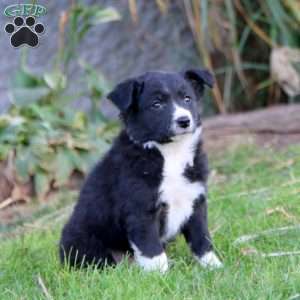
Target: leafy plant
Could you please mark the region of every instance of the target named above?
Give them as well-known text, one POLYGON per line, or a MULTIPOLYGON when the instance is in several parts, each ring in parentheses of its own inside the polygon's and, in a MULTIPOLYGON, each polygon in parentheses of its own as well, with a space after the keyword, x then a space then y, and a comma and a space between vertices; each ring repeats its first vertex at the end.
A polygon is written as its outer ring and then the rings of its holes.
POLYGON ((105 78, 91 66, 80 58, 77 48, 92 27, 101 23, 119 19, 118 13, 113 8, 103 8, 97 5, 91 6, 84 6, 80 4, 72 4, 69 10, 63 14, 60 21, 61 39, 53 70, 37 75, 30 71, 26 64, 26 51, 23 55, 21 64, 11 83, 10 94, 12 105, 8 113, 0 117, 0 161, 8 162, 8 157, 13 158, 10 162, 10 177, 14 186, 25 183, 33 183, 35 193, 39 199, 44 199, 49 191, 66 186, 74 173, 84 174, 107 148, 118 126, 115 122, 108 122, 101 113, 99 107, 99 101, 107 93, 109 85, 105 78), (82 88, 75 94, 70 92, 69 66, 71 61, 77 62, 82 69, 84 76, 82 81, 77 84, 82 88), (82 96, 88 96, 91 100, 91 112, 74 111, 70 102, 82 96))
POLYGON ((31 105, 23 108, 13 108, 8 116, 6 115, 0 117, 0 160, 5 160, 9 153, 13 152, 14 158, 14 165, 17 182, 29 182, 33 177, 35 190, 39 197, 44 197, 51 187, 58 188, 66 185, 74 170, 84 174, 106 149, 111 141, 114 131, 117 127, 113 124, 99 123, 90 123, 86 115, 81 112, 74 113, 69 110, 61 111, 59 115, 54 107, 48 106, 42 106, 35 104, 31 105))
POLYGON ((100 7, 97 5, 91 5, 87 6, 79 3, 75 4, 72 4, 70 10, 62 14, 60 21, 60 32, 61 36, 60 47, 60 54, 58 58, 58 62, 63 69, 67 71, 70 63, 75 57, 75 60, 79 56, 77 51, 78 46, 82 41, 92 27, 106 22, 115 21, 120 19, 120 16, 116 10, 110 7, 104 8, 100 7))

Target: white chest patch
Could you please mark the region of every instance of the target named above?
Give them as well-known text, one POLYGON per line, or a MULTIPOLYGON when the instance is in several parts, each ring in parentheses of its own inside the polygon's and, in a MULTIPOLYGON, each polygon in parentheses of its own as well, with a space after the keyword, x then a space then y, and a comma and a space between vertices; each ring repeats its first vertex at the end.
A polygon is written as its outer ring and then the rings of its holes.
POLYGON ((174 142, 167 144, 155 144, 164 158, 163 175, 163 179, 159 189, 160 195, 160 201, 166 203, 168 206, 164 235, 162 238, 163 241, 167 241, 176 235, 183 225, 190 217, 193 211, 193 206, 194 202, 201 194, 205 194, 205 186, 200 182, 191 183, 183 174, 187 165, 193 166, 195 148, 200 138, 201 132, 201 126, 194 133, 178 136, 174 142))

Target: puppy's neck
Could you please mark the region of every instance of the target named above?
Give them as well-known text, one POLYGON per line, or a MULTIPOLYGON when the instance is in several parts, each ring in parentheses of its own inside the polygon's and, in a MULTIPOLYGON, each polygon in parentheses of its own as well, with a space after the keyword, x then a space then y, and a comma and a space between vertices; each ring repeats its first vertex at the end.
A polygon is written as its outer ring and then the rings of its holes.
POLYGON ((132 135, 130 135, 126 130, 126 133, 130 141, 131 142, 135 145, 140 146, 144 145, 143 144, 137 140, 132 137, 132 135))
POLYGON ((126 136, 128 137, 129 141, 133 143, 134 145, 139 146, 145 149, 152 149, 154 146, 154 144, 152 146, 152 143, 155 143, 162 145, 167 144, 173 142, 173 139, 169 138, 159 142, 153 141, 151 141, 143 142, 133 137, 133 136, 129 131, 125 129, 126 136))

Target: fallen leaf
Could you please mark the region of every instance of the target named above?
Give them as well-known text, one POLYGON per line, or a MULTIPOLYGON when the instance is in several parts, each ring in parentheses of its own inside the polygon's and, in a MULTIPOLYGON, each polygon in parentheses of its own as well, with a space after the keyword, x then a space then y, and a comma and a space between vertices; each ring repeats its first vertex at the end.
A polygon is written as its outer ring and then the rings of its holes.
POLYGON ((300 50, 287 47, 279 47, 277 48, 273 48, 271 54, 271 74, 274 79, 288 95, 292 97, 296 96, 300 94, 300 75, 296 69, 295 65, 300 63, 300 50))

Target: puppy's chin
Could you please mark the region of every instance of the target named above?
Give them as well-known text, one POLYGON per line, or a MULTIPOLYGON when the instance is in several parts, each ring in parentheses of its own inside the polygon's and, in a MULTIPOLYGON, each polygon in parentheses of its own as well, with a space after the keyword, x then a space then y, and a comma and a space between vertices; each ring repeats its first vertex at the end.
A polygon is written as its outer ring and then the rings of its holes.
POLYGON ((194 125, 193 127, 187 128, 186 129, 182 128, 176 128, 172 129, 170 135, 170 139, 172 140, 176 139, 177 140, 186 135, 193 134, 195 133, 197 128, 194 125))
POLYGON ((174 130, 172 135, 173 137, 180 136, 187 134, 193 133, 195 132, 195 128, 191 128, 185 129, 179 128, 174 130))

